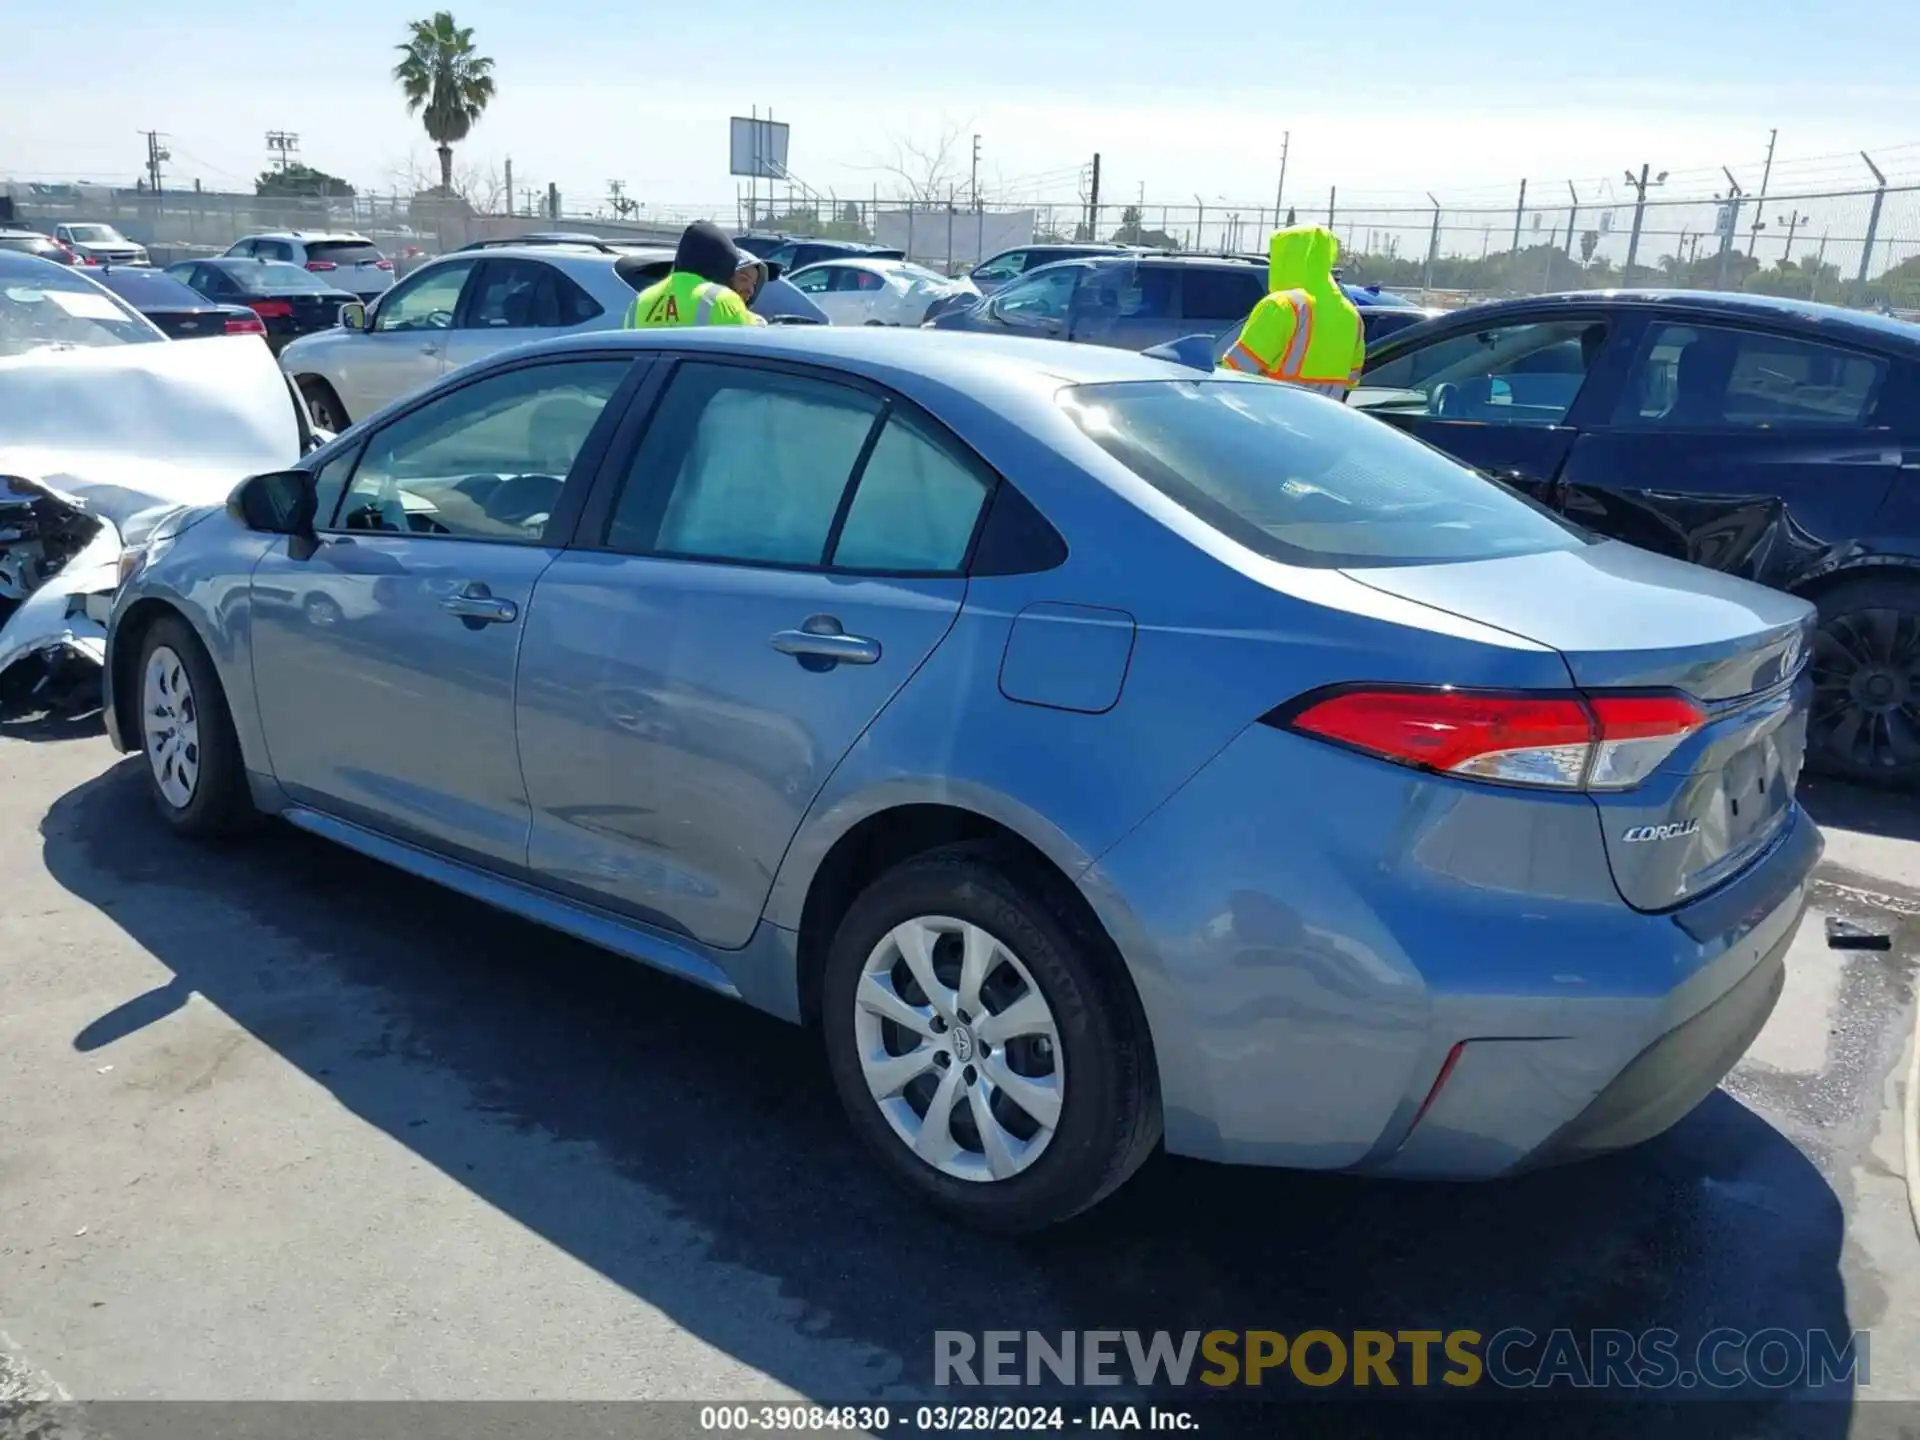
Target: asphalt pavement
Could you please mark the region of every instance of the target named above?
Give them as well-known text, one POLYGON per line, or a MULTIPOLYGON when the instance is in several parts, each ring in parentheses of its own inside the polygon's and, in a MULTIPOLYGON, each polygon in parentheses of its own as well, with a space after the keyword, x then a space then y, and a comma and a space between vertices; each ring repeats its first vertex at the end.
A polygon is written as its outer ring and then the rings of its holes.
MULTIPOLYGON (((1628 1154, 1488 1185, 1440 1185, 1242 1170, 1157 1158, 1118 1197, 1065 1228, 1015 1243, 962 1233, 902 1200, 856 1150, 810 1037, 730 1002, 510 919, 282 827, 216 850, 174 841, 150 814, 136 761, 116 758, 93 723, 34 722, 0 728, 0 1399, 912 1399, 931 1395, 936 1330, 1535 1329, 1871 1331, 1871 1366, 1850 1399, 1920 1399, 1920 1249, 1907 1208, 1900 1116, 1920 942, 1920 804, 1813 784, 1804 793, 1830 835, 1817 894, 1774 1019, 1721 1090, 1667 1136, 1628 1154), (1829 950, 1826 915, 1893 937, 1888 950, 1829 950)), ((1763 1433, 1844 1433, 1848 1406, 1824 1407, 1764 1425, 1763 1433)))

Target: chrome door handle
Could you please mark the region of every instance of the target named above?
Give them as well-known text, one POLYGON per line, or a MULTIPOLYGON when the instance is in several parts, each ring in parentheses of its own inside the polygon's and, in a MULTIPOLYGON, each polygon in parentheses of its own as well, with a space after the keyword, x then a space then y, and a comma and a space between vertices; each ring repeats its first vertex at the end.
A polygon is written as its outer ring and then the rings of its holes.
POLYGON ((467 621, 478 623, 510 623, 517 619, 518 607, 510 600, 492 596, 484 584, 471 581, 458 592, 440 601, 442 609, 467 621))
POLYGON ((836 617, 816 614, 804 622, 801 628, 775 632, 770 642, 776 650, 799 659, 804 666, 810 661, 821 662, 807 668, 828 668, 837 663, 869 665, 881 659, 881 646, 875 639, 845 633, 836 617))
POLYGON ((426 344, 421 347, 421 353, 427 355, 439 355, 442 351, 441 347, 433 344, 426 344))

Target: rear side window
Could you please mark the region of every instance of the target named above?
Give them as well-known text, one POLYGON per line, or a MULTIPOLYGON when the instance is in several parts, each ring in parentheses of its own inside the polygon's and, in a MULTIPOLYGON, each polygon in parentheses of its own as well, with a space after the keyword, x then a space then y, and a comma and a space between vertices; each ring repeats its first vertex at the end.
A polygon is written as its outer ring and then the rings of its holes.
POLYGON ((619 551, 809 567, 820 567, 845 488, 866 448, 883 404, 865 391, 781 372, 688 362, 679 366, 646 432, 612 516, 606 543, 619 551))
POLYGON ((1635 429, 1758 429, 1814 426, 1865 427, 1872 417, 1887 377, 1887 364, 1878 358, 1794 338, 1711 327, 1666 324, 1654 327, 1643 346, 1621 400, 1615 424, 1635 429))
POLYGON ((376 246, 366 242, 321 240, 307 242, 305 247, 308 262, 330 262, 342 266, 357 264, 363 261, 376 263, 384 258, 376 246))
POLYGON ((993 483, 990 474, 916 420, 897 410, 891 412, 861 474, 851 507, 829 561, 836 568, 905 572, 957 572, 963 565, 981 510, 993 483))
POLYGON ((556 268, 531 261, 487 261, 470 303, 465 328, 561 328, 577 325, 602 313, 602 308, 556 268))
POLYGON ((1182 314, 1186 319, 1227 322, 1244 320, 1266 292, 1263 275, 1235 270, 1193 268, 1186 271, 1183 279, 1182 314))
POLYGON ((1223 381, 1154 381, 1071 387, 1060 402, 1086 436, 1143 480, 1206 523, 1251 550, 1288 563, 1325 567, 1427 564, 1573 549, 1585 543, 1580 534, 1538 505, 1389 426, 1320 396, 1281 384, 1223 381))

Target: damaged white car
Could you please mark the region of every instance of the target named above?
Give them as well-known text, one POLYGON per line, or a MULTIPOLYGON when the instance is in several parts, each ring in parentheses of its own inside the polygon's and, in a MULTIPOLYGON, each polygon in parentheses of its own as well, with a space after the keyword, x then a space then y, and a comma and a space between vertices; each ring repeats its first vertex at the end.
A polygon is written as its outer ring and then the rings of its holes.
POLYGON ((286 468, 318 440, 303 406, 257 336, 242 335, 177 344, 91 279, 33 257, 0 255, 0 714, 26 709, 80 711, 96 706, 107 616, 126 561, 194 519, 196 507, 219 507, 239 481, 254 473, 286 468))

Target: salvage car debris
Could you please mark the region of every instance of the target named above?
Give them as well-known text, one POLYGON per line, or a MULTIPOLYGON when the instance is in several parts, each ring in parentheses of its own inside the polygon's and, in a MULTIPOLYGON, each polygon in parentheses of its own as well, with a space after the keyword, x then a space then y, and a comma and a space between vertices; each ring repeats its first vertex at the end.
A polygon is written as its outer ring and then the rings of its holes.
POLYGON ((307 419, 271 355, 256 337, 240 335, 185 343, 160 341, 90 348, 42 347, 0 356, 0 714, 26 709, 80 713, 96 707, 108 614, 126 562, 196 519, 195 508, 221 505, 238 482, 252 474, 289 467, 312 441, 307 419))

